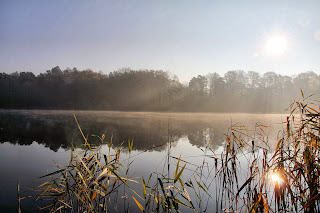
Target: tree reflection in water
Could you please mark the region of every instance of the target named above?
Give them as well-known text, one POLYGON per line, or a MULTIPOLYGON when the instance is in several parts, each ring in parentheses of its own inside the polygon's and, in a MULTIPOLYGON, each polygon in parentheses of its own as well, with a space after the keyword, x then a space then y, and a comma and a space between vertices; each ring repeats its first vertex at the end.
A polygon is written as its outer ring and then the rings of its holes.
MULTIPOLYGON (((168 133, 173 143, 180 138, 187 136, 190 143, 199 147, 204 146, 210 139, 213 143, 212 148, 219 147, 225 139, 224 133, 228 130, 230 123, 229 119, 221 114, 217 114, 216 119, 211 118, 207 118, 205 114, 193 114, 186 116, 188 114, 166 113, 133 113, 82 111, 77 111, 75 114, 83 131, 89 138, 90 144, 100 145, 100 140, 92 135, 100 135, 105 134, 107 141, 112 138, 114 145, 119 145, 124 142, 123 146, 127 146, 127 140, 134 140, 134 149, 143 151, 147 151, 154 147, 159 151, 164 149, 168 139, 168 133)), ((13 144, 25 145, 29 145, 35 142, 42 144, 57 152, 58 148, 69 149, 73 143, 76 146, 81 145, 83 141, 73 116, 73 111, 22 111, 0 111, 0 143, 9 142, 13 144)))

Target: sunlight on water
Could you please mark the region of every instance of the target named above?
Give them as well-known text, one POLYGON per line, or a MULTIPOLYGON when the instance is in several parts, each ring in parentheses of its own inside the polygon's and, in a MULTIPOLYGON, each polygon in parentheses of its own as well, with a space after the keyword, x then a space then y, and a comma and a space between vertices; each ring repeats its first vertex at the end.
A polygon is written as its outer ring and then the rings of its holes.
POLYGON ((278 173, 275 172, 270 175, 270 179, 276 184, 276 183, 280 184, 284 181, 283 180, 278 173))
MULTIPOLYGON (((246 126, 245 134, 253 136, 256 128, 256 146, 264 146, 258 142, 262 138, 271 142, 277 137, 278 131, 281 127, 281 115, 245 114, 238 113, 232 114, 198 113, 155 113, 131 112, 127 113, 117 112, 94 112, 76 111, 77 118, 85 135, 89 137, 90 144, 100 147, 103 153, 108 153, 108 146, 104 145, 112 139, 114 146, 118 146, 123 142, 122 160, 130 159, 134 161, 129 168, 133 178, 137 180, 143 176, 147 177, 151 172, 160 173, 167 172, 168 148, 170 139, 170 163, 172 167, 170 172, 174 172, 174 168, 179 157, 184 160, 182 165, 188 162, 188 166, 183 177, 188 178, 193 174, 192 170, 203 163, 203 159, 207 158, 206 168, 215 166, 213 156, 218 156, 223 152, 226 141, 226 135, 231 124, 237 127, 246 126), (132 153, 127 153, 128 140, 133 140, 133 149, 132 153), (267 126, 262 133, 257 126, 257 122, 263 122, 267 126), (105 134, 105 139, 103 143, 94 135, 100 135, 105 134)), ((39 177, 55 169, 53 160, 62 165, 66 165, 70 157, 71 144, 80 148, 83 140, 77 127, 71 111, 30 111, 26 110, 20 111, 13 111, 1 111, 0 124, 1 129, 0 140, 0 158, 2 163, 0 168, 4 175, 1 179, 2 190, 1 195, 1 206, 7 205, 9 209, 14 208, 16 204, 16 182, 20 183, 22 195, 25 196, 29 194, 31 189, 39 184, 39 177)), ((243 169, 243 175, 247 171, 244 156, 239 156, 243 169)), ((22 200, 23 207, 34 205, 31 199, 22 200)))

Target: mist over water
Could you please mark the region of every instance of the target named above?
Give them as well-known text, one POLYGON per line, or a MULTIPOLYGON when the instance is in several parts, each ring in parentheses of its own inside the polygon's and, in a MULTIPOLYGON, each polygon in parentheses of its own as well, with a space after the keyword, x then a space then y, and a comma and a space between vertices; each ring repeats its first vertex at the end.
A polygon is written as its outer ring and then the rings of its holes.
POLYGON ((212 145, 219 146, 224 141, 230 127, 237 128, 249 136, 276 138, 276 134, 282 130, 282 122, 286 121, 286 115, 278 114, 257 114, 235 113, 231 114, 221 113, 168 113, 146 112, 92 111, 61 111, 39 110, 2 110, 0 113, 1 142, 8 142, 21 145, 29 145, 35 142, 45 145, 56 152, 59 148, 68 149, 73 145, 81 145, 83 141, 74 116, 75 116, 82 130, 93 144, 100 145, 100 140, 96 135, 100 136, 105 133, 106 142, 112 138, 113 144, 119 145, 123 142, 126 147, 128 140, 133 140, 135 145, 133 149, 142 150, 147 150, 153 147, 158 147, 161 151, 161 146, 167 144, 169 135, 174 140, 183 137, 187 137, 191 143, 199 147, 204 146, 210 141, 212 145))
MULTIPOLYGON (((133 140, 133 155, 138 155, 131 169, 134 174, 147 174, 162 169, 160 162, 164 162, 167 152, 169 138, 172 143, 171 154, 176 157, 183 156, 191 162, 198 163, 203 155, 202 149, 210 142, 210 148, 217 153, 221 152, 226 139, 226 135, 232 126, 244 133, 242 138, 249 143, 255 136, 256 145, 265 146, 264 142, 268 141, 271 148, 283 128, 281 122, 286 120, 286 115, 277 114, 213 113, 177 113, 98 111, 61 111, 39 110, 0 110, 0 161, 4 163, 0 165, 4 175, 0 184, 3 189, 0 196, 1 206, 11 211, 16 208, 16 182, 20 181, 22 196, 32 194, 30 189, 40 184, 39 177, 55 169, 53 160, 62 166, 68 162, 72 145, 80 148, 84 141, 74 119, 75 115, 84 134, 92 145, 106 147, 96 135, 101 136, 105 133, 105 141, 112 141, 115 146, 122 146, 125 151, 129 141, 133 140), (252 137, 247 138, 245 134, 252 137)), ((25 211, 37 208, 37 204, 31 198, 21 201, 25 211)))
POLYGON ((47 180, 37 178, 59 169, 54 175, 62 182, 51 181, 46 195, 62 198, 56 208, 75 207, 70 212, 81 212, 86 206, 99 212, 139 212, 143 209, 128 190, 127 180, 138 193, 146 212, 177 211, 186 212, 193 211, 183 206, 182 199, 200 212, 228 212, 249 211, 272 212, 291 211, 320 212, 320 169, 319 165, 320 129, 320 77, 319 73, 320 31, 320 1, 267 1, 263 2, 241 1, 230 3, 223 1, 120 1, 96 1, 0 0, 0 212, 18 212, 18 201, 17 185, 21 190, 21 212, 36 212, 50 200, 35 202, 36 187, 47 180), (142 180, 154 173, 152 186, 142 180), (278 181, 272 181, 271 175, 278 175, 278 181), (66 170, 60 170, 62 165, 68 165, 66 170), (202 200, 207 195, 207 207, 202 200))

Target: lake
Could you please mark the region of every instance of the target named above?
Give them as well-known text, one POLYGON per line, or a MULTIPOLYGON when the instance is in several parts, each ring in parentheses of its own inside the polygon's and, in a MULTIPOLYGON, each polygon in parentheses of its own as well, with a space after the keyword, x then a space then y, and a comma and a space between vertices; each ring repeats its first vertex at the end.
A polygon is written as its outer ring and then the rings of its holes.
MULTIPOLYGON (((171 141, 170 155, 178 158, 180 155, 183 159, 196 164, 200 164, 204 155, 204 149, 210 141, 210 151, 217 154, 223 151, 223 146, 226 140, 226 134, 230 134, 230 127, 240 130, 247 135, 253 137, 257 142, 257 146, 266 146, 262 141, 268 141, 270 147, 274 147, 283 127, 282 122, 286 122, 286 115, 278 114, 245 114, 237 113, 227 114, 205 113, 177 113, 98 111, 15 110, 0 110, 0 161, 1 177, 0 208, 1 212, 16 212, 17 204, 17 182, 19 182, 21 191, 21 198, 36 193, 32 190, 44 180, 37 178, 57 169, 53 161, 65 166, 69 160, 72 145, 79 148, 84 141, 81 135, 74 117, 75 115, 84 134, 88 137, 88 141, 93 145, 101 147, 102 151, 107 152, 105 143, 101 144, 101 140, 96 135, 100 136, 105 135, 105 141, 112 141, 115 146, 119 146, 123 142, 122 146, 126 149, 129 140, 133 140, 133 150, 131 155, 136 157, 130 168, 133 176, 140 177, 151 172, 164 170, 163 165, 167 156, 168 141, 171 141)), ((26 198, 21 201, 22 212, 30 212, 36 210, 40 204, 34 201, 34 198, 26 198)), ((247 138, 248 142, 253 138, 247 138)))

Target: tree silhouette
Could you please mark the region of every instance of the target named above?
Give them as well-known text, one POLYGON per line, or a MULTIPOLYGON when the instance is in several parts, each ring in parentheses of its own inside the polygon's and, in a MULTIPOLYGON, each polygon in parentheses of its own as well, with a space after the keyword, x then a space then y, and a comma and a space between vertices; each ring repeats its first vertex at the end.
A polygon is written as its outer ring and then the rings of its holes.
POLYGON ((183 111, 238 112, 281 112, 295 97, 301 89, 309 94, 320 92, 320 77, 312 71, 301 73, 295 77, 284 76, 273 72, 268 72, 262 75, 253 71, 246 72, 242 71, 229 71, 223 77, 216 73, 210 73, 205 76, 201 75, 192 78, 187 85, 182 85, 176 76, 172 76, 170 73, 159 70, 133 70, 129 68, 125 68, 106 74, 101 73, 88 69, 80 71, 76 68, 63 70, 58 66, 36 76, 31 72, 0 73, 0 108, 33 109, 71 109, 94 110, 116 110, 139 111, 183 111))

